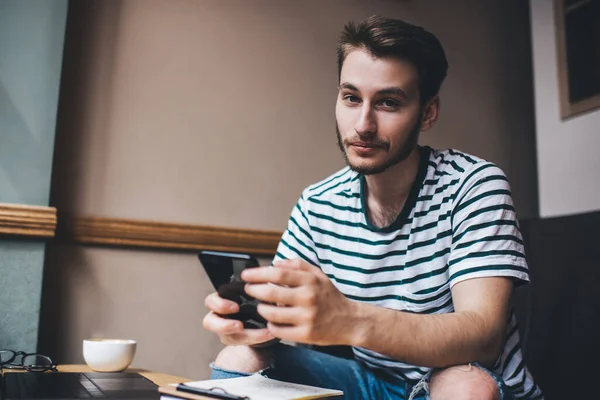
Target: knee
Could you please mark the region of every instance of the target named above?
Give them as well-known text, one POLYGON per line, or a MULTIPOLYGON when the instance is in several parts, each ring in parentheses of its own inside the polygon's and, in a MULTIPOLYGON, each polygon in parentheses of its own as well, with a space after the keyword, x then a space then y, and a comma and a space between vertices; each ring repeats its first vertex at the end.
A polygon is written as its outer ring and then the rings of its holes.
POLYGON ((271 360, 269 354, 263 349, 246 346, 227 346, 218 354, 213 365, 224 369, 247 373, 254 373, 262 370, 270 366, 271 360))
POLYGON ((430 395, 432 400, 500 400, 500 394, 497 382, 489 374, 474 366, 467 365, 452 367, 434 372, 431 378, 430 385, 430 395))

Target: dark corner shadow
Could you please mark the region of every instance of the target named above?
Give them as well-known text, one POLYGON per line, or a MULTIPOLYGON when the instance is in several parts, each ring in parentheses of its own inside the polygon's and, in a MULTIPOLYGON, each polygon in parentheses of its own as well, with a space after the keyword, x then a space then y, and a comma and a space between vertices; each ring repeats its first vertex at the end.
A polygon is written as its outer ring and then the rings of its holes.
POLYGON ((597 340, 600 335, 600 322, 598 311, 600 307, 600 245, 600 211, 581 214, 548 218, 538 218, 521 221, 532 282, 532 290, 529 307, 529 336, 527 340, 526 363, 548 399, 591 398, 588 394, 596 392, 594 385, 600 351, 597 340), (565 365, 578 367, 564 369, 565 365))
MULTIPOLYGON (((103 78, 110 78, 113 72, 114 54, 118 32, 121 2, 106 2, 102 0, 92 0, 88 1, 70 1, 68 9, 59 99, 51 184, 50 204, 61 210, 71 211, 78 200, 82 177, 82 170, 85 164, 83 157, 85 153, 82 148, 86 143, 88 120, 92 103, 92 80, 99 70, 103 78), (102 40, 96 38, 95 35, 102 35, 102 40)), ((107 94, 103 100, 107 101, 112 97, 107 94)), ((98 180, 104 181, 101 175, 98 180)), ((106 105, 103 109, 110 110, 106 105)), ((105 115, 104 121, 110 116, 105 115)))
POLYGON ((72 363, 73 359, 69 354, 70 349, 82 345, 78 342, 74 343, 73 333, 68 331, 72 323, 69 312, 77 300, 72 297, 72 292, 69 287, 72 283, 85 279, 89 269, 85 268, 86 260, 82 250, 78 247, 58 245, 51 242, 46 247, 44 266, 39 330, 38 339, 38 351, 50 357, 60 364, 67 362, 72 363))
MULTIPOLYGON (((82 147, 85 143, 86 125, 89 114, 91 82, 94 66, 102 62, 102 72, 106 77, 113 73, 114 52, 119 23, 121 2, 106 2, 102 0, 70 1, 68 7, 60 87, 50 193, 50 205, 61 211, 73 210, 81 196, 82 167, 86 164, 83 156, 82 147), (102 48, 98 49, 98 42, 93 40, 96 34, 103 34, 102 48)), ((54 358, 60 363, 61 359, 81 343, 71 343, 73 333, 63 331, 73 325, 72 317, 68 314, 73 302, 78 300, 70 297, 69 286, 77 274, 76 279, 86 279, 81 275, 89 272, 83 250, 79 245, 62 243, 52 239, 47 245, 45 254, 38 340, 38 351, 54 358)))

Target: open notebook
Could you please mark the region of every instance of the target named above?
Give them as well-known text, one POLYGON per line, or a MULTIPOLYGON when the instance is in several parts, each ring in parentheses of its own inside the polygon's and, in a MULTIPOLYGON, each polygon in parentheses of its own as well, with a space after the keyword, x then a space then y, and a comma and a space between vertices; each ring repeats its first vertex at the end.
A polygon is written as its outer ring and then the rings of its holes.
MULTIPOLYGON (((252 400, 287 400, 316 399, 343 395, 342 391, 289 383, 271 379, 259 374, 256 374, 245 377, 226 379, 191 382, 186 383, 185 386, 207 390, 214 389, 213 393, 223 393, 223 391, 230 395, 237 396, 241 398, 248 398, 252 400)), ((173 384, 167 387, 160 387, 159 390, 162 394, 161 399, 203 399, 207 398, 177 390, 177 384, 173 384)))

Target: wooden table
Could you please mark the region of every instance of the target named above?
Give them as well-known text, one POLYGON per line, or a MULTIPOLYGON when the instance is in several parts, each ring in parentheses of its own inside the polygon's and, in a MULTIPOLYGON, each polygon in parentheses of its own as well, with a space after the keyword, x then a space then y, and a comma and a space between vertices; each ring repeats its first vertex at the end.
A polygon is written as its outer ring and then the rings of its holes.
MULTIPOLYGON (((147 378, 159 386, 166 385, 172 383, 188 382, 192 381, 192 380, 172 375, 162 373, 154 372, 148 370, 137 368, 128 368, 125 372, 139 373, 141 375, 147 378)), ((58 365, 58 372, 95 372, 86 365, 83 364, 79 365, 68 365, 58 365)), ((6 372, 7 370, 3 370, 6 372)))
MULTIPOLYGON (((129 368, 124 372, 138 373, 150 380, 158 386, 165 386, 169 384, 176 383, 190 382, 192 380, 168 374, 160 373, 138 368, 129 368)), ((85 364, 78 365, 72 364, 73 365, 66 364, 68 365, 57 365, 58 372, 95 372, 85 364)), ((28 372, 26 370, 3 369, 2 373, 13 373, 28 372)), ((198 399, 215 400, 211 397, 197 396, 198 399)))

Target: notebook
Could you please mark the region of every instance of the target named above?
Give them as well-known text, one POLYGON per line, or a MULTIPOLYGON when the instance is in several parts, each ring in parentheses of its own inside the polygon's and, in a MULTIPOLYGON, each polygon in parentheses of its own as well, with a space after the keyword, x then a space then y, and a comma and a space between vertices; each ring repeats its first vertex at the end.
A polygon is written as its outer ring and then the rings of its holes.
MULTIPOLYGON (((268 378, 259 374, 255 374, 245 377, 226 379, 191 382, 185 383, 185 386, 207 390, 214 392, 214 398, 235 398, 235 396, 252 400, 297 400, 318 399, 330 397, 342 396, 343 392, 339 390, 333 390, 316 387, 284 382, 268 378), (218 397, 220 394, 226 394, 232 397, 218 397)), ((210 398, 184 392, 177 389, 178 384, 173 384, 167 387, 160 387, 159 390, 162 394, 161 400, 194 399, 203 399, 210 398)))

